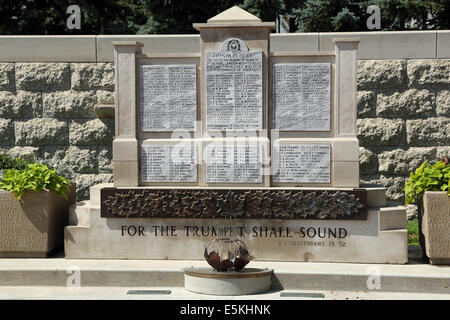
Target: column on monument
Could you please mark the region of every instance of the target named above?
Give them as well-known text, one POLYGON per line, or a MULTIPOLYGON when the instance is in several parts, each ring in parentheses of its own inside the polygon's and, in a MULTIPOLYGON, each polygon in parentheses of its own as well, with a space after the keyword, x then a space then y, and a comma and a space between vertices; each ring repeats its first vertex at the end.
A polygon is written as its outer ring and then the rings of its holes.
POLYGON ((136 134, 136 54, 140 54, 143 44, 133 41, 121 41, 119 42, 111 42, 114 48, 115 70, 115 99, 116 103, 115 110, 115 138, 113 142, 113 166, 114 186, 125 187, 138 186, 138 144, 136 134))
POLYGON ((199 182, 198 167, 201 145, 199 137, 194 137, 199 134, 197 105, 198 97, 198 72, 199 56, 194 54, 180 54, 174 55, 167 54, 163 55, 147 55, 139 57, 137 66, 138 72, 139 92, 137 96, 138 104, 137 121, 140 158, 140 166, 139 177, 140 185, 157 186, 169 185, 186 186, 197 186, 199 182))
POLYGON ((194 28, 200 31, 201 47, 201 92, 202 90, 201 107, 203 126, 203 153, 202 180, 203 186, 218 187, 222 186, 237 187, 247 187, 270 186, 270 177, 267 172, 270 165, 270 145, 267 133, 268 113, 268 94, 267 87, 268 81, 267 64, 269 52, 270 30, 275 26, 271 23, 264 23, 256 17, 251 17, 247 20, 235 20, 235 16, 218 16, 204 24, 194 24, 194 28))
POLYGON ((333 147, 332 120, 332 71, 334 67, 333 54, 324 54, 314 57, 307 54, 278 53, 272 55, 270 65, 272 99, 271 104, 271 120, 272 128, 271 132, 272 152, 272 185, 277 186, 332 186, 334 181, 331 168, 333 147))
POLYGON ((231 37, 219 43, 220 50, 209 49, 204 51, 204 84, 205 106, 203 115, 205 119, 205 135, 203 140, 204 180, 204 185, 237 186, 254 186, 269 185, 269 180, 265 170, 269 165, 268 161, 269 145, 266 133, 266 123, 267 107, 265 103, 266 99, 266 71, 264 53, 260 48, 249 49, 247 45, 241 38, 231 37))
POLYGON ((335 131, 333 172, 335 172, 335 181, 334 186, 339 187, 359 187, 359 142, 356 135, 357 105, 356 106, 357 83, 356 77, 357 59, 357 52, 359 41, 356 37, 346 39, 334 39, 336 59, 335 88, 335 131))
POLYGON ((271 136, 272 148, 272 182, 275 187, 284 185, 303 186, 359 187, 359 145, 356 136, 356 82, 355 77, 357 41, 347 41, 345 46, 338 41, 335 52, 323 52, 319 55, 295 53, 280 53, 272 54, 270 64, 272 106, 270 115, 272 124, 271 136))

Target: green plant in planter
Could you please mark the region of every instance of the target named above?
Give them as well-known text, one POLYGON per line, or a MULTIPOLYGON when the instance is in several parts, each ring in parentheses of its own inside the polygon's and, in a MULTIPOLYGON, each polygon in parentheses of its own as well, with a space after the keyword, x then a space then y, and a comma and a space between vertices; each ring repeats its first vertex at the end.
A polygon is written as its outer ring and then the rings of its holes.
POLYGON ((450 195, 450 167, 446 159, 442 159, 433 165, 429 164, 426 160, 414 173, 410 172, 410 180, 405 185, 404 192, 405 190, 405 205, 413 203, 418 203, 422 198, 425 191, 447 191, 447 194, 450 195))
POLYGON ((65 192, 68 190, 71 184, 67 179, 57 174, 55 169, 51 169, 40 163, 35 163, 31 164, 28 164, 26 168, 22 170, 13 169, 9 169, 4 172, 2 179, 0 182, 0 188, 13 193, 19 200, 26 191, 35 191, 52 190, 67 199, 65 192))

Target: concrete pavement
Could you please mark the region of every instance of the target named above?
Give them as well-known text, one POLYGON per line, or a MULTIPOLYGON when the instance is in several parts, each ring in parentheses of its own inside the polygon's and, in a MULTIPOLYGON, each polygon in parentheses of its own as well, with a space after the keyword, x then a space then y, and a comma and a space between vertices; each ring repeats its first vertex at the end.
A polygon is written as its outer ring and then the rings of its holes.
POLYGON ((9 286, 7 287, 0 287, 0 300, 7 300, 87 300, 450 300, 450 294, 422 293, 389 292, 377 291, 340 291, 318 290, 275 290, 268 293, 244 296, 214 296, 198 294, 187 291, 181 287, 153 287, 149 288, 101 287, 86 287, 76 288, 41 286, 34 287, 26 286, 9 286), (170 290, 171 294, 127 294, 128 291, 133 289, 146 290, 170 290), (300 294, 296 297, 281 297, 281 292, 300 294), (323 298, 304 297, 308 294, 324 294, 323 298))
POLYGON ((248 296, 210 296, 192 293, 184 289, 184 278, 183 269, 187 267, 207 267, 206 261, 166 260, 65 260, 61 255, 45 259, 0 259, 0 299, 118 299, 122 300, 145 299, 190 299, 194 300, 211 299, 311 299, 315 300, 352 299, 450 299, 450 266, 439 266, 427 264, 420 256, 420 252, 412 250, 407 265, 326 263, 252 261, 249 265, 253 268, 270 268, 275 270, 272 279, 272 291, 264 294, 248 296), (148 290, 164 289, 171 290, 171 294, 126 294, 131 289, 148 290), (325 297, 315 298, 305 297, 305 293, 323 294, 325 297), (280 296, 287 292, 294 293, 291 297, 280 296))

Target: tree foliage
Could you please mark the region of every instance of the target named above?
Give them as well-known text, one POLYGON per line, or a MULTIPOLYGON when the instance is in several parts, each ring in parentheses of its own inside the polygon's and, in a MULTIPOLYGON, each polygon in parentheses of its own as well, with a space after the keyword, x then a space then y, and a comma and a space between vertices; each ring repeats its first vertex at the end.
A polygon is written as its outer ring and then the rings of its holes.
POLYGON ((94 1, 84 0, 0 0, 0 34, 17 34, 26 35, 41 34, 45 35, 68 34, 92 34, 115 33, 135 33, 135 25, 143 24, 146 20, 145 14, 141 0, 98 0, 94 1), (81 30, 74 29, 69 30, 65 24, 69 16, 66 12, 68 5, 78 5, 81 10, 81 30))
POLYGON ((298 32, 367 31, 366 21, 370 14, 366 12, 369 5, 377 5, 381 12, 381 30, 405 30, 450 29, 450 0, 431 0, 427 1, 415 0, 210 0, 98 0, 94 1, 84 0, 0 0, 0 34, 20 34, 24 35, 41 34, 47 35, 58 34, 160 34, 195 33, 191 23, 202 22, 235 5, 239 6, 265 21, 274 21, 279 14, 287 14, 293 17, 298 32), (67 6, 77 4, 81 10, 81 30, 67 29, 66 22, 69 16, 66 12, 67 6))
POLYGON ((292 15, 294 16, 298 32, 322 32, 345 31, 367 31, 366 22, 370 15, 366 9, 371 5, 375 5, 380 8, 381 18, 381 30, 388 30, 392 31, 403 30, 450 29, 450 1, 446 0, 421 1, 417 0, 372 0, 368 1, 340 0, 307 0, 297 7, 292 9, 292 15))
POLYGON ((148 18, 147 22, 140 27, 138 33, 143 34, 163 34, 196 33, 192 26, 193 23, 197 23, 205 22, 210 18, 236 4, 240 4, 240 1, 227 0, 213 1, 172 0, 145 0, 145 11, 148 18))
POLYGON ((245 0, 243 4, 240 5, 241 8, 258 17, 263 21, 275 21, 278 15, 286 13, 286 5, 283 0, 245 0))

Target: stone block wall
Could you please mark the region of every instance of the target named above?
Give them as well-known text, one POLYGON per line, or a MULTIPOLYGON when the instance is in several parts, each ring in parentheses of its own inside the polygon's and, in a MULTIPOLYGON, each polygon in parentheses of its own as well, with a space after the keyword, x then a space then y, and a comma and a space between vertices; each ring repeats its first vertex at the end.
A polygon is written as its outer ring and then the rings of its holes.
POLYGON ((0 63, 0 152, 5 151, 14 156, 30 156, 57 166, 64 170, 77 185, 77 200, 88 199, 89 186, 97 183, 112 181, 112 144, 114 133, 114 118, 107 118, 95 112, 98 104, 114 103, 114 63, 0 63))
MULTIPOLYGON (((15 156, 32 155, 39 159, 70 168, 71 179, 77 183, 78 200, 87 199, 89 186, 102 182, 112 182, 111 149, 114 132, 114 119, 111 113, 102 111, 98 104, 114 104, 114 67, 112 62, 69 62, 65 63, 55 62, 42 63, 30 62, 0 62, 0 151, 6 151, 15 156)), ((450 59, 397 59, 359 60, 358 73, 358 137, 360 141, 360 174, 361 186, 386 186, 389 200, 403 202, 404 195, 402 190, 410 172, 418 167, 424 160, 434 161, 443 156, 450 156, 450 59)), ((414 212, 414 206, 410 206, 410 212, 414 212)))
MULTIPOLYGON (((389 200, 404 202, 403 188, 409 176, 409 172, 415 170, 425 160, 432 162, 443 156, 450 156, 450 59, 415 59, 401 60, 360 60, 358 64, 358 138, 360 142, 360 174, 361 186, 382 185, 386 187, 389 200)), ((414 213, 416 206, 409 206, 410 213, 414 213)))

